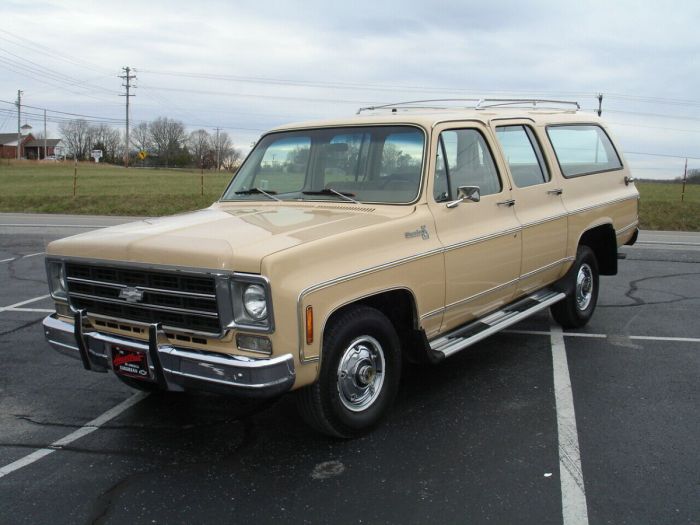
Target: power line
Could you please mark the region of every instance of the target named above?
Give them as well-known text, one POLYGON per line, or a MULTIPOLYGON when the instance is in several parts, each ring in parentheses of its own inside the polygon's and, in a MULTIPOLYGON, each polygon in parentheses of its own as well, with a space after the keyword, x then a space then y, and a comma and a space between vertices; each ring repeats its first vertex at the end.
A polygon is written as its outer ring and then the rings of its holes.
POLYGON ((42 76, 53 80, 84 89, 89 88, 102 91, 112 95, 117 93, 104 87, 89 84, 83 80, 77 79, 56 71, 33 61, 4 49, 0 49, 4 53, 12 56, 20 60, 19 62, 3 56, 2 60, 22 69, 24 69, 34 74, 42 76))
POLYGON ((13 40, 0 36, 0 39, 13 45, 19 47, 32 50, 34 52, 39 53, 43 56, 48 55, 52 56, 58 59, 85 69, 107 73, 109 71, 102 66, 95 64, 84 59, 80 59, 69 55, 56 52, 55 50, 32 41, 6 30, 0 28, 0 32, 10 36, 13 40), (20 43, 16 41, 25 42, 20 43))
MULTIPOLYGON (((71 116, 104 120, 106 121, 110 120, 114 120, 115 122, 122 123, 124 122, 124 120, 110 117, 105 117, 90 115, 75 113, 67 112, 45 108, 43 108, 25 104, 23 104, 23 107, 32 109, 41 110, 43 111, 45 109, 50 112, 58 114, 71 116)), ((3 103, 13 105, 16 103, 4 100, 0 100, 0 103, 3 103)))
POLYGON ((681 155, 663 154, 658 153, 636 152, 622 152, 626 155, 638 155, 658 157, 668 158, 685 159, 700 160, 700 157, 697 157, 685 155, 681 155))
MULTIPOLYGON (((209 73, 194 73, 146 69, 141 69, 140 72, 164 76, 171 76, 185 78, 215 80, 234 82, 292 86, 329 88, 371 91, 415 91, 478 94, 522 94, 522 91, 504 90, 476 90, 450 87, 385 84, 377 84, 354 82, 328 81, 233 75, 209 73)), ((615 93, 605 93, 606 98, 647 103, 690 106, 700 107, 700 101, 696 100, 634 95, 615 93)), ((542 96, 554 96, 597 97, 599 94, 589 92, 575 91, 542 92, 538 91, 527 94, 542 96)))

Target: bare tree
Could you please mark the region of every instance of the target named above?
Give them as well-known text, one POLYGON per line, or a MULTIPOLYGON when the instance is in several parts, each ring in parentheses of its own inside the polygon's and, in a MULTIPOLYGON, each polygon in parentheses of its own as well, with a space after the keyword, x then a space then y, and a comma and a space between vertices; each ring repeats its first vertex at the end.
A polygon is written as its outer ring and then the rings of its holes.
POLYGON ((187 142, 190 154, 194 162, 201 168, 210 167, 208 161, 211 156, 211 138, 209 133, 204 129, 199 129, 190 133, 187 142))
POLYGON ((179 121, 165 117, 160 117, 149 123, 149 134, 160 160, 167 166, 172 158, 178 153, 185 141, 185 128, 183 123, 179 121))
POLYGON ((232 153, 233 149, 233 144, 227 132, 220 132, 215 135, 212 135, 212 149, 214 150, 215 158, 219 160, 216 169, 219 170, 225 158, 229 157, 232 153))
POLYGON ((243 157, 241 150, 232 146, 228 155, 223 158, 222 165, 223 168, 228 171, 237 171, 242 161, 243 157))
POLYGON ((142 122, 130 130, 130 143, 140 151, 150 152, 153 146, 149 130, 149 126, 147 122, 142 122))
POLYGON ((87 121, 80 119, 59 123, 59 129, 68 155, 72 156, 80 160, 84 160, 89 154, 92 144, 92 131, 90 126, 87 121))
POLYGON ((121 142, 121 135, 119 131, 104 123, 91 127, 91 136, 92 140, 91 149, 99 149, 103 151, 103 157, 105 162, 113 162, 119 157, 121 142))

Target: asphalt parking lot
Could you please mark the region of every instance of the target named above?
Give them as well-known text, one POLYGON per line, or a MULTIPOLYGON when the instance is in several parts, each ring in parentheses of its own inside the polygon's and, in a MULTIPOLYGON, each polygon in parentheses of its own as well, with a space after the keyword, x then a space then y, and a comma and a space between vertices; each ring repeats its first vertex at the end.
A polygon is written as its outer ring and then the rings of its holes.
POLYGON ((619 275, 601 278, 599 307, 590 325, 575 333, 552 330, 548 314, 538 315, 434 367, 407 367, 397 402, 387 422, 372 434, 354 441, 337 441, 315 434, 298 419, 290 396, 263 403, 201 395, 136 395, 112 376, 85 372, 79 363, 53 352, 44 341, 40 321, 52 309, 47 294, 43 252, 47 241, 111 223, 115 219, 0 215, 0 523, 263 523, 281 520, 296 523, 700 523, 700 322, 700 234, 644 234, 638 246, 626 248, 619 275))

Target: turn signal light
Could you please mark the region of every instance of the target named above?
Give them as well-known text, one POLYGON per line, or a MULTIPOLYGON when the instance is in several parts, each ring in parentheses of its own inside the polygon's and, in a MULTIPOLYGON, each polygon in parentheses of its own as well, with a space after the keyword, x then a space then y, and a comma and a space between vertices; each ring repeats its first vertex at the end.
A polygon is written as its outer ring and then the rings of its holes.
POLYGON ((312 306, 307 306, 306 311, 305 325, 306 329, 306 344, 310 346, 313 342, 314 333, 313 332, 313 310, 312 306))

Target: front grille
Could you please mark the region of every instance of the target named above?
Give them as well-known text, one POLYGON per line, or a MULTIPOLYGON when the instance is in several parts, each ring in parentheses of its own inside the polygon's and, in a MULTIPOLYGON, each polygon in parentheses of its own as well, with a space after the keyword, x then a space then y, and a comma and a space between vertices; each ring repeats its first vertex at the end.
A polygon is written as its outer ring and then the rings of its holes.
POLYGON ((148 269, 126 268, 67 262, 66 269, 69 301, 74 308, 85 309, 92 314, 147 323, 160 322, 166 327, 210 334, 220 334, 221 326, 217 305, 215 281, 213 276, 195 275, 148 269), (120 295, 123 289, 136 289, 138 298, 128 302, 129 294, 120 295))

